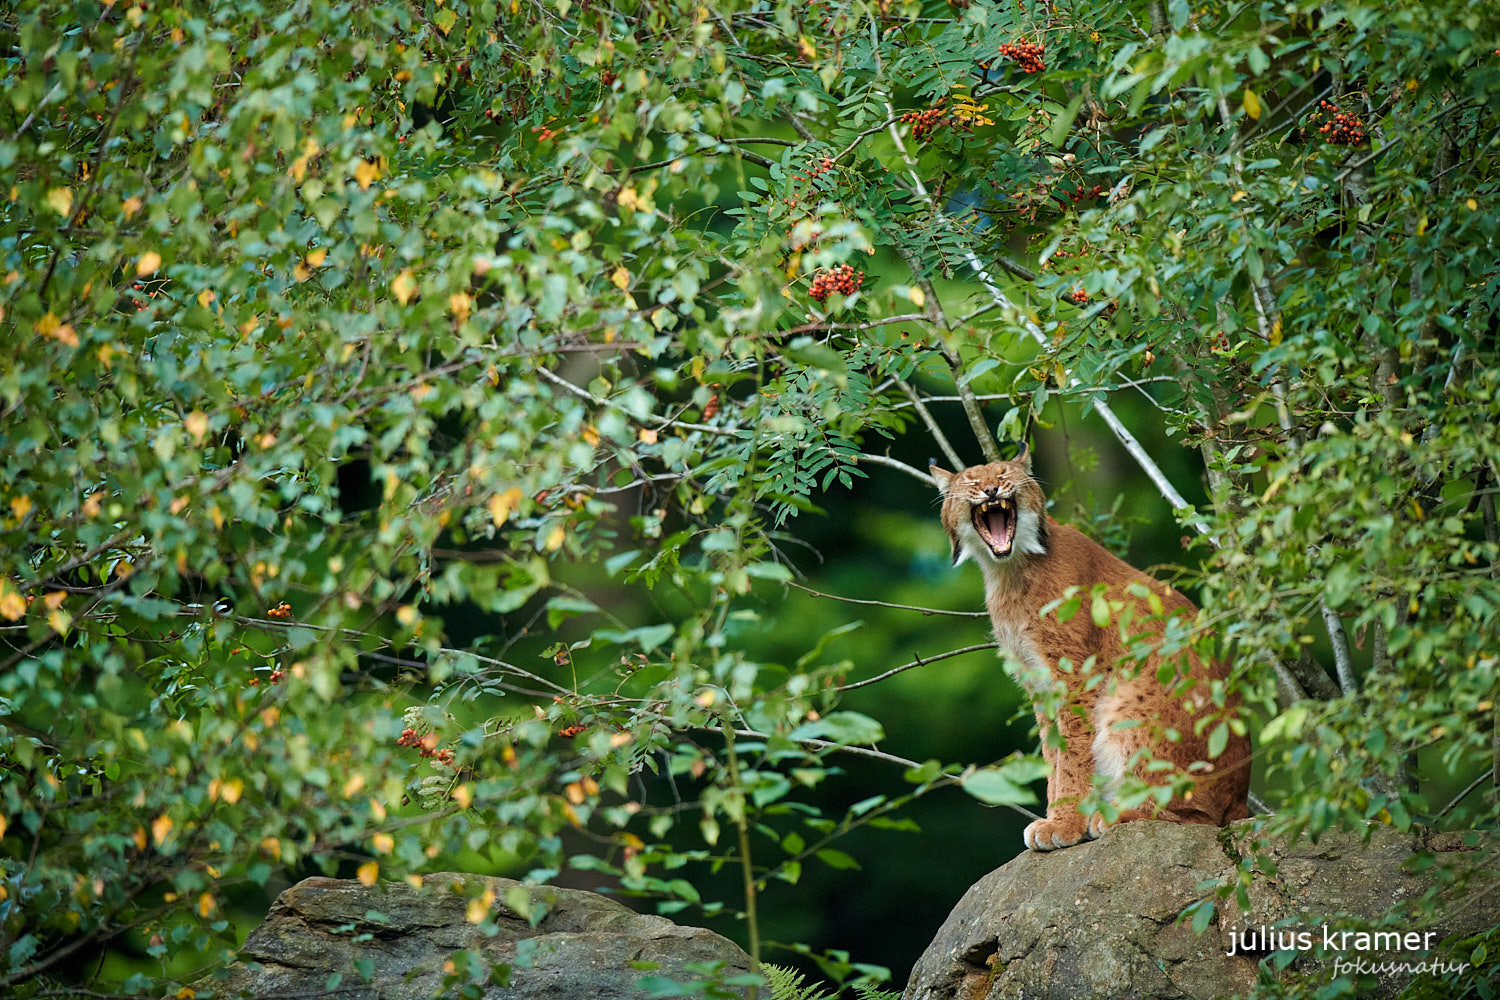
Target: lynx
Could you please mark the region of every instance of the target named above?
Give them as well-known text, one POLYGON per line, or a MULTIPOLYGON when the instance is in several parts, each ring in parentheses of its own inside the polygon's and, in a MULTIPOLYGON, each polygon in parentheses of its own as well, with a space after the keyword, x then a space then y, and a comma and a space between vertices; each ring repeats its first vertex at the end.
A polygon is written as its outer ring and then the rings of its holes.
POLYGON ((1166 658, 1165 683, 1158 676, 1165 659, 1158 649, 1170 617, 1196 615, 1196 607, 1182 594, 1122 561, 1077 530, 1048 519, 1042 490, 1031 474, 1030 450, 1024 446, 1015 459, 949 472, 932 463, 929 471, 942 496, 941 520, 950 537, 954 565, 973 559, 983 572, 987 608, 998 645, 1021 667, 1021 678, 1035 704, 1045 759, 1052 769, 1047 785, 1047 814, 1024 830, 1025 846, 1038 852, 1068 847, 1101 835, 1109 825, 1101 814, 1085 815, 1079 808, 1097 773, 1105 779, 1108 796, 1128 772, 1158 787, 1185 773, 1194 779, 1193 789, 1161 805, 1120 810, 1116 823, 1145 818, 1218 825, 1248 816, 1249 740, 1232 731, 1218 756, 1210 760, 1209 735, 1218 723, 1194 724, 1206 716, 1234 719, 1239 700, 1222 692, 1227 666, 1186 651, 1166 658), (1121 609, 1101 628, 1090 613, 1093 587, 1103 584, 1105 598, 1121 609), (1082 594, 1082 611, 1068 617, 1053 610, 1071 589, 1082 594), (1170 769, 1147 768, 1151 760, 1168 762, 1170 769), (1123 615, 1133 643, 1121 639, 1123 615))

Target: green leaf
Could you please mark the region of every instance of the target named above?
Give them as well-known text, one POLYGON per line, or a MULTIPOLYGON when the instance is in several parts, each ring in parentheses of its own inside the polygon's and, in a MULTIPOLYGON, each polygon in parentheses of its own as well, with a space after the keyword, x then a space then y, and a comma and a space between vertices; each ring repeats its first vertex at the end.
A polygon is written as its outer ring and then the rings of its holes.
POLYGON ((1063 148, 1069 132, 1082 106, 1085 95, 1084 91, 1080 90, 1061 113, 1054 115, 1052 122, 1046 134, 1046 143, 1055 148, 1063 148))
POLYGON ((1028 789, 1016 783, 1003 768, 991 767, 976 770, 964 776, 962 786, 967 793, 988 805, 1028 805, 1037 802, 1036 796, 1028 789))
POLYGON ((1220 721, 1210 733, 1207 746, 1209 760, 1217 759, 1224 751, 1227 746, 1229 731, 1227 723, 1220 721))
POLYGON ((1111 619, 1111 612, 1109 603, 1102 588, 1096 588, 1091 599, 1091 617, 1094 625, 1101 628, 1107 627, 1111 619))
POLYGON ((830 867, 839 870, 857 870, 861 867, 854 858, 843 851, 831 848, 825 848, 817 851, 815 856, 830 867))
POLYGON ((789 736, 793 741, 819 739, 843 745, 874 744, 884 739, 884 730, 879 722, 861 713, 849 711, 838 711, 813 722, 803 724, 792 731, 789 736))

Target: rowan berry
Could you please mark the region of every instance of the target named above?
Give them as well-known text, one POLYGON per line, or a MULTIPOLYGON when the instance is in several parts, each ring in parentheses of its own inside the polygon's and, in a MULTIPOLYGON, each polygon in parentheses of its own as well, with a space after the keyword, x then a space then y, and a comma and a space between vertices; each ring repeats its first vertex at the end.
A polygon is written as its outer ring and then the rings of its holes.
POLYGON ((835 293, 845 296, 851 295, 861 287, 865 277, 863 272, 857 271, 849 264, 841 264, 815 275, 810 285, 809 296, 819 303, 826 301, 829 296, 835 293))
POLYGON ((1041 73, 1046 68, 1043 60, 1044 48, 1039 42, 1031 42, 1023 37, 1012 43, 1004 43, 999 46, 999 55, 1015 63, 1027 74, 1041 73))
POLYGON ((948 111, 940 107, 934 107, 924 110, 907 112, 901 115, 898 120, 912 125, 911 133, 914 139, 920 142, 928 139, 936 128, 943 124, 948 111))
POLYGON ((1353 147, 1364 145, 1369 138, 1363 121, 1359 116, 1341 110, 1335 105, 1325 99, 1319 102, 1319 108, 1311 113, 1308 120, 1309 126, 1317 125, 1317 132, 1322 135, 1327 145, 1349 146, 1353 147))

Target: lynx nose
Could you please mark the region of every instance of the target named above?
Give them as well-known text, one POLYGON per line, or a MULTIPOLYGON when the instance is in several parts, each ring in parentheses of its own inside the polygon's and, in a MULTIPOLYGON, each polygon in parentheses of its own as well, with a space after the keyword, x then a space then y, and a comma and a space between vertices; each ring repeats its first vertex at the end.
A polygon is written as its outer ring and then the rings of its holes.
POLYGON ((993 500, 998 498, 999 492, 998 486, 991 486, 984 489, 986 496, 993 500))

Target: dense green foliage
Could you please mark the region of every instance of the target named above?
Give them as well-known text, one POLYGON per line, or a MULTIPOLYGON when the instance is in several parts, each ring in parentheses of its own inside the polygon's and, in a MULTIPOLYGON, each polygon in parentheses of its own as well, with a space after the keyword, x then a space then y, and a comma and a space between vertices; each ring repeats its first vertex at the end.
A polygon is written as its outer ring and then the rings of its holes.
MULTIPOLYGON (((838 838, 856 828, 902 829, 911 799, 956 784, 984 803, 1026 807, 1037 758, 906 761, 875 696, 848 708, 849 687, 902 664, 856 643, 855 608, 818 599, 838 621, 809 630, 798 583, 817 576, 821 507, 900 476, 921 512, 932 496, 912 452, 970 465, 1010 440, 1102 419, 1143 473, 1121 505, 1054 489, 1055 513, 1121 547, 1127 514, 1176 519, 1189 536, 1201 632, 1233 658, 1258 745, 1257 788, 1281 829, 1381 823, 1494 828, 1497 817, 1497 585, 1500 11, 1464 3, 908 2, 393 0, 339 4, 36 0, 0 14, 0 331, 0 987, 34 995, 66 983, 155 995, 200 975, 234 945, 233 901, 311 868, 376 879, 467 862, 543 880, 586 869, 684 919, 735 911, 747 945, 807 864, 860 879, 838 838), (851 760, 887 767, 880 791, 835 807, 820 791, 851 760), (132 948, 158 962, 79 968, 106 947, 132 948)), ((927 605, 890 556, 886 571, 842 575, 846 597, 927 605)), ((893 516, 848 543, 899 553, 914 521, 893 516)), ((878 980, 882 955, 821 955, 826 974, 878 980)), ((944 554, 932 513, 922 541, 944 554)))

